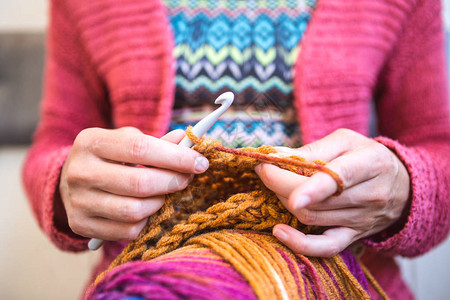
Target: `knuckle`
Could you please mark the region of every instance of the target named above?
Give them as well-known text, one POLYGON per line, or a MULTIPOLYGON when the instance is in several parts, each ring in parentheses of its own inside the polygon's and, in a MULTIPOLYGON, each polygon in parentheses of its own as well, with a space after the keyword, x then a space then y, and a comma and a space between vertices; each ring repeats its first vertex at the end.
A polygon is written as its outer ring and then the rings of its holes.
POLYGON ((355 134, 355 132, 349 129, 345 128, 341 128, 337 129, 334 133, 340 136, 349 137, 353 137, 355 134))
POLYGON ((393 195, 393 190, 387 187, 383 187, 383 188, 378 189, 374 201, 377 203, 383 204, 383 205, 391 199, 393 195))
POLYGON ((303 224, 308 225, 315 225, 315 224, 317 220, 317 214, 312 211, 304 209, 302 209, 299 213, 299 219, 303 224))
POLYGON ((271 181, 271 175, 269 171, 268 172, 268 168, 267 165, 263 164, 262 163, 261 168, 259 173, 262 180, 263 179, 265 181, 271 181))
POLYGON ((83 173, 84 169, 77 166, 77 164, 70 164, 66 170, 65 174, 64 175, 64 180, 66 181, 69 186, 75 186, 81 183, 82 182, 88 181, 87 174, 88 173, 84 172, 83 173))
POLYGON ((89 152, 93 153, 97 153, 103 147, 104 143, 103 140, 101 136, 95 136, 90 139, 85 146, 85 148, 87 148, 89 152))
POLYGON ((79 132, 75 140, 74 144, 85 144, 86 142, 86 141, 90 140, 91 136, 92 128, 86 128, 88 129, 84 129, 79 132))
POLYGON ((138 128, 131 126, 125 126, 123 127, 122 127, 116 130, 127 132, 130 133, 141 133, 143 132, 138 129, 138 128))
MULTIPOLYGON (((186 169, 186 164, 188 155, 191 155, 188 153, 183 152, 185 151, 180 151, 175 153, 171 159, 173 159, 174 164, 177 169, 186 169)), ((193 163, 191 168, 193 170, 195 163, 193 163)), ((194 160, 194 158, 191 159, 194 160)))
POLYGON ((190 182, 192 177, 190 176, 183 176, 181 179, 181 181, 179 185, 179 190, 183 190, 184 189, 188 186, 190 182))
POLYGON ((130 152, 129 154, 131 158, 135 159, 139 159, 146 156, 148 153, 150 149, 150 145, 148 141, 145 136, 141 135, 137 135, 132 139, 131 143, 130 148, 129 150, 130 152))
POLYGON ((382 198, 383 206, 385 206, 390 200, 394 198, 394 191, 393 189, 385 188, 384 191, 381 196, 382 198))
POLYGON ((168 183, 167 190, 166 188, 166 193, 169 193, 179 191, 185 189, 189 184, 193 176, 187 175, 174 175, 168 183))
POLYGON ((371 206, 375 208, 376 209, 381 209, 385 208, 390 198, 389 197, 390 192, 386 189, 385 191, 380 191, 378 195, 371 200, 371 206))
POLYGON ((78 171, 70 165, 71 166, 68 166, 64 175, 63 178, 69 185, 70 186, 77 182, 80 178, 80 175, 78 171))
POLYGON ((336 243, 337 242, 331 242, 324 254, 324 257, 326 257, 330 258, 336 255, 340 252, 340 249, 336 243))
POLYGON ((383 145, 380 144, 375 147, 373 147, 374 154, 373 163, 372 162, 373 167, 377 172, 377 174, 381 174, 382 172, 386 170, 390 170, 395 167, 395 163, 393 159, 388 155, 386 154, 388 153, 383 145))
MULTIPOLYGON (((396 155, 392 154, 393 155, 389 155, 386 160, 386 167, 388 171, 390 171, 391 174, 393 174, 397 175, 400 171, 400 166, 399 161, 396 155)), ((390 151, 389 149, 388 151, 390 151)))
POLYGON ((149 184, 150 180, 149 175, 147 172, 139 172, 129 177, 129 183, 131 188, 133 192, 136 196, 149 196, 151 192, 151 185, 149 184))
POLYGON ((353 177, 354 179, 354 172, 353 168, 347 165, 342 165, 339 167, 339 171, 338 173, 343 180, 344 182, 344 184, 349 182, 353 177))
POLYGON ((69 215, 68 213, 68 224, 72 231, 77 234, 84 236, 86 235, 84 224, 80 218, 77 218, 72 215, 69 215))
POLYGON ((87 148, 90 149, 95 149, 95 147, 99 147, 99 145, 100 139, 97 137, 101 136, 100 131, 103 129, 97 128, 87 128, 80 131, 75 140, 74 145, 78 146, 83 149, 87 148))
POLYGON ((126 232, 126 239, 129 240, 133 240, 137 238, 140 233, 142 228, 140 227, 143 227, 138 224, 130 226, 126 232))
POLYGON ((143 212, 142 208, 141 201, 137 200, 133 201, 130 201, 123 206, 122 210, 123 216, 127 221, 134 222, 139 222, 143 217, 143 212))
MULTIPOLYGON (((69 209, 74 212, 79 211, 80 211, 84 208, 84 204, 79 197, 75 197, 69 193, 67 201, 70 205, 70 207, 69 209)), ((67 207, 66 210, 68 210, 67 207)))
POLYGON ((299 241, 294 241, 296 242, 289 245, 288 243, 287 245, 294 253, 298 253, 301 254, 306 252, 307 248, 304 243, 303 243, 299 241))
POLYGON ((371 230, 375 229, 376 225, 378 224, 379 216, 377 215, 373 215, 369 217, 368 217, 366 221, 366 225, 369 230, 371 230))
POLYGON ((385 168, 385 160, 383 159, 378 155, 376 155, 372 161, 371 163, 371 167, 374 172, 373 176, 377 176, 381 174, 385 168))
POLYGON ((345 192, 344 193, 337 197, 335 196, 331 197, 332 200, 337 199, 338 199, 344 203, 348 203, 346 204, 350 207, 357 207, 361 205, 361 200, 359 197, 351 196, 344 194, 345 192))
POLYGON ((310 153, 312 154, 317 152, 315 148, 314 144, 307 144, 302 147, 301 146, 302 151, 307 152, 305 153, 310 153))
POLYGON ((277 177, 277 173, 273 171, 273 167, 274 168, 272 165, 264 164, 261 166, 260 175, 261 179, 263 180, 266 186, 270 189, 274 189, 275 186, 274 186, 277 181, 279 181, 279 178, 277 177))

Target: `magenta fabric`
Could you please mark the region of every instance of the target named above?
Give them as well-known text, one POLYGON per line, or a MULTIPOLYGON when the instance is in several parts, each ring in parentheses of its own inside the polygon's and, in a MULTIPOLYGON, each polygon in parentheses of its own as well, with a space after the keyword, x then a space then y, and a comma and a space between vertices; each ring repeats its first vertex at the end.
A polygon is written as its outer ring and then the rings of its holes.
MULTIPOLYGON (((369 135, 370 109, 373 103, 378 117, 378 141, 393 150, 406 166, 410 174, 412 191, 409 206, 405 209, 404 218, 386 230, 364 242, 376 255, 365 255, 365 261, 390 296, 395 299, 408 299, 412 296, 401 279, 399 271, 392 257, 396 255, 413 256, 425 253, 448 236, 450 224, 449 212, 450 190, 450 132, 448 88, 445 66, 444 39, 440 14, 440 0, 389 0, 371 1, 349 0, 320 0, 317 6, 302 43, 301 51, 295 69, 294 92, 296 106, 304 143, 314 141, 339 128, 348 128, 369 135)), ((77 134, 85 128, 97 126, 107 128, 134 126, 149 134, 160 137, 168 129, 174 94, 174 78, 173 39, 162 2, 154 0, 95 1, 79 0, 51 1, 47 59, 41 121, 25 163, 23 174, 24 184, 34 213, 42 229, 57 246, 63 250, 80 251, 87 249, 87 239, 76 235, 69 228, 58 190, 60 170, 77 134)), ((104 248, 105 254, 98 271, 109 263, 110 259, 119 252, 121 247, 109 242, 104 248)))

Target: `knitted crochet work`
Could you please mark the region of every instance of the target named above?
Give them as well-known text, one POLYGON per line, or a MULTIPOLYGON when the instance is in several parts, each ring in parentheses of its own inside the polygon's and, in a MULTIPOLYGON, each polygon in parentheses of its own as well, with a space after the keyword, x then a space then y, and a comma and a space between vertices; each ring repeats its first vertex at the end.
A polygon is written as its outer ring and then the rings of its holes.
MULTIPOLYGON (((137 271, 127 264, 116 271, 117 266, 139 260, 155 263, 167 254, 179 262, 188 256, 196 262, 201 260, 205 253, 209 256, 219 256, 248 282, 256 296, 261 299, 335 298, 345 295, 346 297, 369 298, 365 274, 378 292, 384 296, 382 291, 369 273, 355 261, 356 267, 350 272, 347 256, 356 259, 348 251, 330 258, 309 258, 293 253, 270 234, 273 226, 280 223, 287 224, 305 233, 321 233, 325 228, 301 224, 281 203, 273 192, 267 189, 253 170, 256 165, 262 162, 269 162, 289 170, 308 176, 318 171, 326 172, 336 180, 339 194, 343 189, 342 180, 321 161, 309 162, 297 156, 284 156, 277 153, 273 147, 267 146, 256 148, 231 149, 223 147, 218 141, 196 138, 188 127, 187 134, 195 143, 194 149, 209 159, 210 167, 206 173, 196 176, 188 187, 182 191, 169 195, 162 209, 150 218, 149 222, 135 241, 129 244, 110 266, 108 270, 99 276, 96 281, 97 285, 89 297, 106 293, 104 289, 123 290, 128 288, 124 282, 129 282, 134 286, 135 280, 124 280, 116 278, 125 272, 131 278, 152 276, 151 265, 147 268, 143 265, 136 264, 137 271), (203 254, 191 253, 191 249, 202 250, 203 254), (123 286, 111 285, 112 281, 123 286)), ((141 283, 153 281, 148 278, 136 280, 141 283)), ((184 274, 185 279, 191 275, 184 274)), ((209 283, 218 288, 217 284, 209 283)))

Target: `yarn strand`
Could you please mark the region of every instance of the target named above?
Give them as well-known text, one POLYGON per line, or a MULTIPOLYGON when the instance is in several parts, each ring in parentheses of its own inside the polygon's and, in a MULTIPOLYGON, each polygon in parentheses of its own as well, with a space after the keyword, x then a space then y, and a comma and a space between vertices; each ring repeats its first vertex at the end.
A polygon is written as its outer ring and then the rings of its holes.
MULTIPOLYGON (((195 144, 193 149, 203 154, 210 161, 210 167, 205 173, 196 175, 187 188, 181 191, 167 195, 165 203, 159 211, 150 217, 149 221, 136 240, 130 243, 112 263, 107 270, 98 276, 90 293, 106 288, 106 279, 117 275, 115 270, 119 270, 134 262, 147 261, 152 269, 152 262, 160 264, 167 255, 175 258, 183 255, 185 246, 195 258, 198 253, 192 254, 192 249, 207 249, 219 257, 237 272, 250 286, 258 299, 325 299, 348 298, 369 299, 368 292, 361 283, 367 283, 365 278, 356 278, 356 274, 364 274, 379 294, 386 298, 385 294, 367 270, 363 267, 357 273, 353 268, 360 266, 356 263, 348 264, 341 253, 331 258, 316 258, 295 254, 272 235, 272 228, 278 224, 286 224, 307 234, 320 234, 328 228, 304 225, 285 208, 274 193, 266 187, 254 171, 254 167, 262 162, 273 164, 290 171, 306 176, 311 176, 317 172, 323 172, 329 175, 337 182, 337 195, 345 189, 340 176, 325 166, 327 162, 319 161, 310 162, 299 156, 287 156, 279 153, 272 147, 248 148, 234 149, 223 147, 218 141, 196 136, 192 133, 192 129, 188 128, 186 134, 195 144)), ((171 276, 185 280, 192 276, 191 284, 204 281, 196 276, 172 271, 171 276)), ((144 267, 139 267, 135 272, 143 272, 149 276, 144 267)), ((125 268, 133 273, 133 269, 125 268)), ((172 292, 164 290, 164 294, 172 292)), ((199 255, 198 262, 202 262, 199 255)))

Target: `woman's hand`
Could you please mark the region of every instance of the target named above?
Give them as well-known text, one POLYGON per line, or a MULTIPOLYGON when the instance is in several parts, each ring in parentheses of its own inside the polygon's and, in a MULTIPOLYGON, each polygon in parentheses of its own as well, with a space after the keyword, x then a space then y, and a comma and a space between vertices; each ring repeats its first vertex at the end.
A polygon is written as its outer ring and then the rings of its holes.
POLYGON ((338 196, 333 196, 337 190, 337 184, 329 175, 319 172, 310 177, 301 176, 269 164, 263 164, 256 167, 256 171, 266 186, 275 192, 286 208, 303 223, 308 225, 333 226, 321 235, 306 235, 289 226, 280 224, 274 227, 273 234, 296 253, 312 256, 331 257, 343 250, 356 240, 375 234, 390 226, 399 219, 409 198, 410 180, 409 175, 405 167, 395 154, 383 145, 375 141, 350 130, 340 129, 322 139, 298 149, 280 148, 282 152, 290 153, 301 156, 309 160, 323 160, 328 161, 327 167, 340 175, 343 180, 345 188, 344 192, 338 196))
POLYGON ((130 240, 135 239, 147 222, 147 218, 161 208, 165 200, 165 194, 184 189, 192 179, 194 174, 203 173, 208 167, 208 160, 197 152, 189 148, 177 145, 184 136, 184 132, 180 130, 172 131, 160 139, 146 135, 135 128, 126 127, 114 130, 92 128, 82 131, 77 137, 62 170, 59 189, 67 215, 69 225, 73 232, 86 237, 92 237, 108 240, 130 240))

